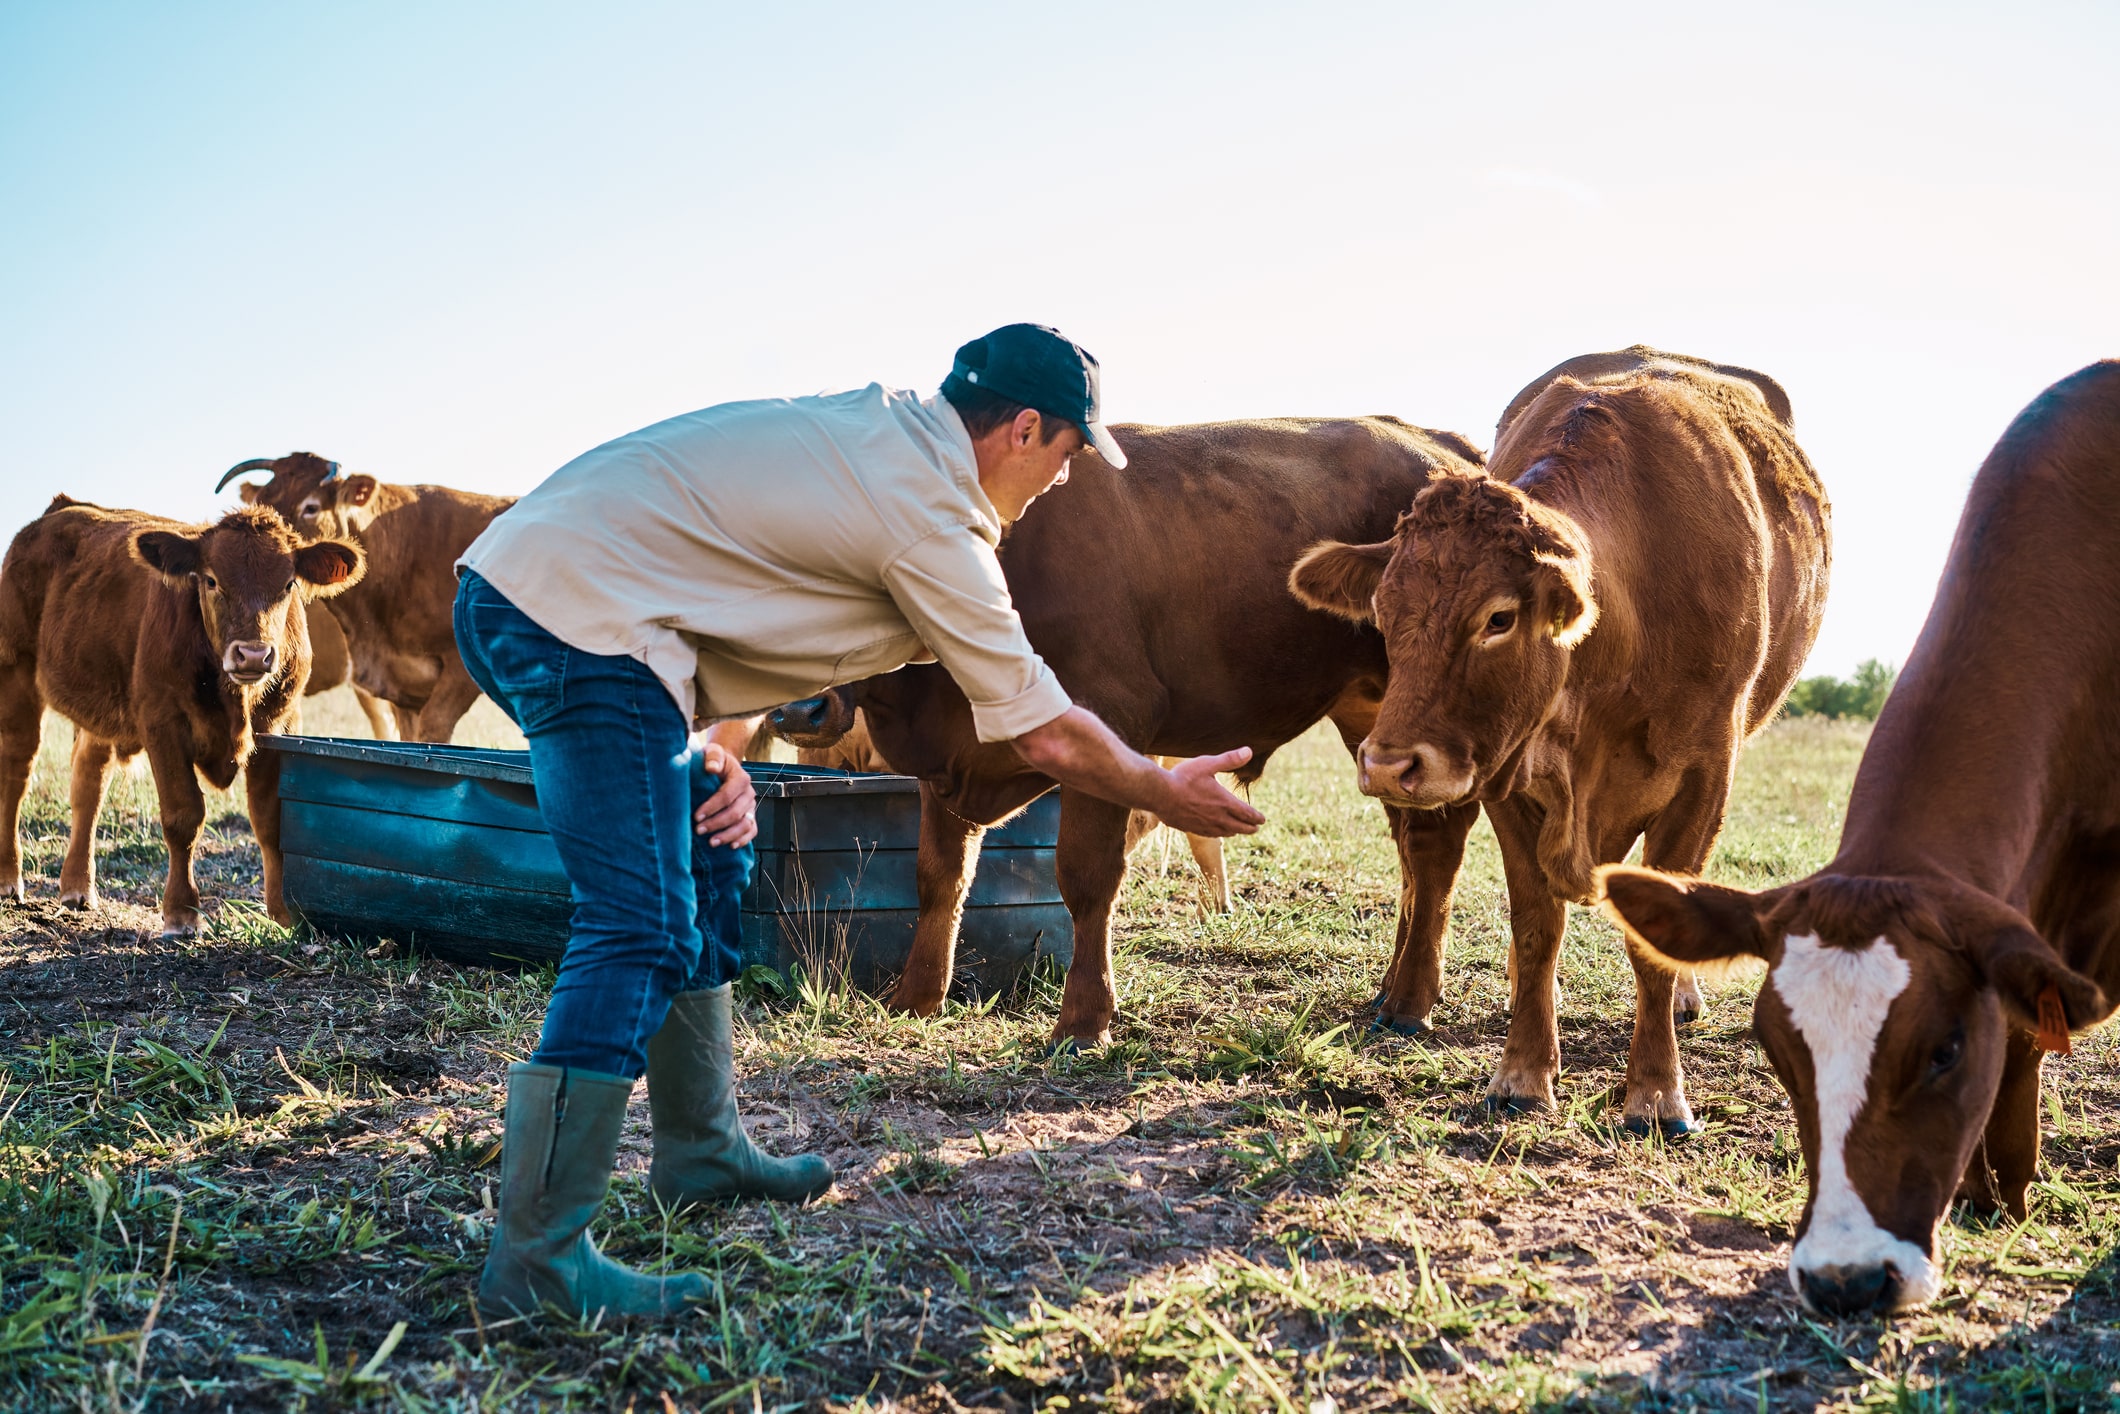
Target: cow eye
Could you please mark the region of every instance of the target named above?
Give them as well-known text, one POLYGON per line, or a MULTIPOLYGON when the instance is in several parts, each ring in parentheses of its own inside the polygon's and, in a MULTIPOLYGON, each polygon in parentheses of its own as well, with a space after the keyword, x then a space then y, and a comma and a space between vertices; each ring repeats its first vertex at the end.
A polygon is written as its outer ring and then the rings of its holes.
POLYGON ((1492 613, 1486 621, 1485 630, 1490 635, 1497 636, 1507 633, 1516 623, 1516 613, 1512 610, 1504 610, 1492 613))
POLYGON ((300 514, 303 519, 313 519, 318 513, 318 508, 314 505, 306 505, 301 508, 300 514))
POLYGON ((1931 1055, 1930 1074, 1932 1079, 1942 1076, 1958 1064, 1963 1054, 1964 1040, 1962 1031, 1953 1033, 1951 1037, 1935 1048, 1931 1055))
POLYGON ((285 594, 294 592, 297 583, 296 579, 291 577, 287 582, 283 592, 285 594))
POLYGON ((217 579, 210 572, 204 576, 204 582, 209 589, 217 590, 218 586, 217 579))

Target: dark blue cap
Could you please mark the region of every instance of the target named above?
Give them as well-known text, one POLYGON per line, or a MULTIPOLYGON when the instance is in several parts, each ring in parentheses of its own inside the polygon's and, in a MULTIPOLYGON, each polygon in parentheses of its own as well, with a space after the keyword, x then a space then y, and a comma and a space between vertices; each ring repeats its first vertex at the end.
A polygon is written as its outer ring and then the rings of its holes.
POLYGON ((1126 466, 1126 456, 1101 421, 1099 362, 1085 350, 1053 328, 1023 322, 1002 327, 959 348, 949 377, 1078 425, 1103 459, 1116 469, 1126 466))

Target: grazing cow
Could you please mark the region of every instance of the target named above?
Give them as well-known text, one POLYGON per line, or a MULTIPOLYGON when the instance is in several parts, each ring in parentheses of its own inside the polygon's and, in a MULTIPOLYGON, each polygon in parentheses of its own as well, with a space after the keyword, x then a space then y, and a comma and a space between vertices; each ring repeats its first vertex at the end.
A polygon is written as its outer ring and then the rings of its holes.
POLYGON ((277 756, 253 756, 255 737, 290 724, 311 665, 304 601, 334 594, 357 582, 364 566, 359 547, 329 539, 304 544, 277 515, 258 507, 234 511, 212 526, 190 526, 140 512, 106 509, 62 497, 16 535, 0 568, 0 850, 0 896, 22 897, 18 821, 47 705, 74 723, 71 836, 61 873, 61 902, 84 909, 95 906, 94 830, 112 763, 145 749, 155 780, 170 863, 162 904, 164 936, 194 933, 199 917, 191 850, 205 813, 198 775, 226 790, 245 766, 249 813, 262 858, 265 905, 275 922, 291 921, 281 893, 277 756))
MULTIPOLYGON (((853 713, 850 727, 841 735, 813 730, 805 735, 800 712, 785 709, 760 727, 746 753, 747 759, 769 760, 770 741, 779 736, 795 745, 799 764, 860 772, 890 772, 894 770, 875 747, 864 717, 857 707, 853 713)), ((1188 834, 1184 836, 1202 875, 1201 908, 1206 913, 1228 913, 1233 910, 1222 839, 1188 834)), ((1130 812, 1123 850, 1128 857, 1164 823, 1156 815, 1139 809, 1130 812)), ((1177 758, 1161 757, 1158 762, 1168 768, 1177 765, 1177 758)), ((821 702, 812 711, 829 712, 821 702)))
POLYGON ((1763 960, 1770 970, 1755 1002, 1755 1031, 1794 1103, 1809 1184, 1790 1264, 1791 1283, 1807 1303, 1837 1313, 1920 1304, 1937 1293, 1936 1233, 1955 1196, 2001 1207, 2021 1219, 2038 1160, 2040 1073, 2045 1050, 2069 1050, 2069 1032, 2107 1020, 2120 996, 2120 642, 2120 360, 2087 367, 2046 391, 2012 423, 1974 480, 1928 620, 1875 728, 1858 771, 1836 857, 1810 878, 1758 894, 1628 868, 1602 871, 1607 907, 1651 957, 1687 967, 1763 960))
POLYGON ((363 548, 370 568, 360 584, 327 605, 348 639, 356 687, 394 706, 401 735, 406 740, 444 742, 480 694, 458 656, 452 624, 456 559, 514 499, 435 486, 386 484, 369 475, 341 475, 338 464, 299 451, 277 459, 254 459, 230 468, 215 489, 251 471, 271 471, 268 482, 241 484, 242 500, 274 509, 304 538, 352 540, 363 548))
MULTIPOLYGON (((1449 812, 1484 804, 1501 844, 1513 926, 1510 1033, 1487 1099, 1500 1108, 1548 1107, 1560 1062, 1554 984, 1568 902, 1590 902, 1593 866, 1622 859, 1639 837, 1652 864, 1692 871, 1704 862, 1720 830, 1739 747, 1773 715, 1814 641, 1826 595, 1829 515, 1824 491, 1784 420, 1752 381, 1657 354, 1578 380, 1562 368, 1506 422, 1487 472, 1438 478, 1415 499, 1390 540, 1317 546, 1290 575, 1293 592, 1312 606, 1382 628, 1390 657, 1390 686, 1357 762, 1363 792, 1411 810, 1449 812)), ((1694 1128, 1681 1083, 1670 972, 1636 956, 1637 1010, 1622 1119, 1633 1132, 1694 1128)), ((1433 913, 1386 977, 1379 1020, 1421 1028, 1440 992, 1444 918, 1433 913)))
MULTIPOLYGON (((1070 477, 1009 532, 999 556, 1030 640, 1072 695, 1137 750, 1186 757, 1252 747, 1238 781, 1255 781, 1273 751, 1328 716, 1351 748, 1367 731, 1387 675, 1382 640, 1367 627, 1318 619, 1287 596, 1284 577, 1300 551, 1322 537, 1380 535, 1431 476, 1476 469, 1481 453, 1459 436, 1381 417, 1346 420, 1291 419, 1173 427, 1124 426, 1114 429, 1130 460, 1121 474, 1090 453, 1077 454, 1070 477)), ((831 693, 816 713, 847 719, 858 702, 885 757, 922 781, 922 824, 917 872, 920 912, 913 948, 892 1002, 926 1015, 941 1005, 952 978, 953 949, 981 833, 1053 787, 1006 743, 979 743, 967 702, 943 669, 919 664, 831 693)), ((1111 911, 1125 870, 1129 809, 1064 788, 1056 861, 1060 890, 1074 921, 1074 951, 1053 1036, 1056 1043, 1102 1044, 1116 1012, 1109 937, 1111 911)), ((1390 809, 1409 902, 1434 825, 1430 816, 1390 809)))
POLYGON ((368 721, 373 735, 380 740, 397 739, 399 735, 394 715, 384 704, 356 683, 352 683, 350 652, 343 632, 327 608, 319 601, 304 605, 312 657, 311 669, 304 696, 314 696, 351 683, 357 702, 368 721))

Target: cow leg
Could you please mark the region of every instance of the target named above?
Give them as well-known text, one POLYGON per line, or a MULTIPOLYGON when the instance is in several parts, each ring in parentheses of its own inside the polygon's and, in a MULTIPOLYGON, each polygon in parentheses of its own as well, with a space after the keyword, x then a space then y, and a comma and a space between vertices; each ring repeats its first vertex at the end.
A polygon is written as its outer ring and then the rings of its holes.
POLYGON ((1554 893, 1537 854, 1543 812, 1535 805, 1518 797, 1487 806, 1501 849, 1510 904, 1512 934, 1511 1007, 1508 1033, 1501 1062, 1485 1093, 1489 1107, 1511 1112, 1552 1107, 1553 1083, 1559 1071, 1559 1044, 1555 998, 1559 951, 1566 920, 1566 901, 1554 893))
POLYGON ((1117 1003, 1111 963, 1110 923, 1125 870, 1124 842, 1128 809, 1076 791, 1063 789, 1056 859, 1059 889, 1073 921, 1073 953, 1052 1038, 1056 1048, 1070 1043, 1091 1049, 1107 1042, 1117 1003))
POLYGON ((205 817, 205 804, 189 752, 180 744, 166 740, 150 740, 146 749, 156 786, 169 861, 162 906, 164 940, 196 935, 199 921, 199 900, 193 868, 193 850, 205 817))
POLYGON ((1205 911, 1212 914, 1227 914, 1233 911, 1231 891, 1227 876, 1224 843, 1221 839, 1187 834, 1186 839, 1193 856, 1202 873, 1202 898, 1205 911))
POLYGON ((893 1008, 924 1016, 934 1014, 942 1005, 952 980, 955 945, 984 830, 945 807, 926 782, 921 783, 921 823, 916 863, 918 913, 912 947, 889 1003, 893 1008))
POLYGON ((1956 1196, 1988 1209, 2005 1211, 2021 1221, 2026 1215, 2025 1191, 2035 1176, 2041 1148, 2039 1101, 2044 1053, 2035 1047, 2029 1034, 2011 1028, 1998 1093, 1981 1142, 1976 1146, 1956 1196))
POLYGON ((281 807, 280 793, 281 759, 278 751, 256 751, 245 766, 246 795, 251 826, 260 851, 263 881, 263 902, 269 917, 283 927, 292 926, 293 917, 285 902, 283 888, 283 859, 280 843, 281 807))
POLYGON ((444 744, 449 741, 456 725, 478 698, 481 690, 463 666, 460 659, 452 655, 445 662, 440 676, 426 702, 417 712, 413 730, 405 739, 444 744))
MULTIPOLYGON (((1637 985, 1637 1005, 1627 1073, 1622 1123, 1629 1132, 1645 1136, 1653 1126, 1670 1138, 1698 1130, 1683 1089, 1683 1074, 1675 1027, 1681 977, 1641 955, 1630 937, 1627 946, 1637 985)), ((1690 773, 1676 796, 1649 824, 1644 840, 1643 862, 1649 867, 1682 875, 1695 875, 1705 862, 1720 831, 1730 786, 1729 769, 1690 773)), ((1683 979, 1695 1016, 1701 1008, 1697 985, 1689 973, 1683 979)), ((1735 761, 1733 752, 1724 752, 1724 761, 1735 761)))
POLYGON ((71 826, 68 847, 61 869, 60 904, 86 910, 98 905, 94 861, 96 825, 116 754, 112 743, 77 727, 73 744, 70 794, 71 826))
POLYGON ((356 698, 370 726, 372 735, 379 740, 399 740, 400 736, 395 710, 391 706, 356 684, 353 688, 356 698))
POLYGON ((25 894, 20 865, 19 816, 40 743, 43 703, 36 686, 33 662, 24 656, 0 668, 0 899, 24 900, 25 894))
POLYGON ((1431 811, 1416 811, 1387 806, 1386 813, 1399 855, 1401 886, 1394 956, 1386 974, 1374 1028, 1411 1036, 1429 1030, 1429 1016, 1440 997, 1449 907, 1470 831, 1481 810, 1477 803, 1431 811))
POLYGON ((418 712, 392 702, 389 707, 396 729, 392 739, 412 741, 418 741, 419 717, 418 712))

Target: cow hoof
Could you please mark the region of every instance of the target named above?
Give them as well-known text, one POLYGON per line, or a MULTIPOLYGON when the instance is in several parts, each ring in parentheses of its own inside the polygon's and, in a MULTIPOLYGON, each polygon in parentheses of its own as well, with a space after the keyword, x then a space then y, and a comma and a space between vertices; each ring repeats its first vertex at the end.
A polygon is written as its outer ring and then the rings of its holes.
POLYGON ((1673 1020, 1675 1028, 1688 1026, 1698 1021, 1702 1013, 1699 1007, 1688 1009, 1674 1009, 1673 1020))
POLYGON ((1516 1117, 1538 1113, 1547 1110, 1547 1104, 1538 1098, 1503 1094, 1486 1096, 1482 1103, 1490 1113, 1508 1117, 1516 1117))
POLYGON ((1416 1018, 1406 1019, 1388 1018, 1380 1014, 1373 1019, 1370 1030, 1372 1034, 1386 1033, 1407 1037, 1421 1036, 1428 1033, 1433 1029, 1425 1019, 1416 1018))
POLYGON ((62 895, 59 901, 62 907, 77 911, 89 911, 95 908, 99 901, 94 893, 68 893, 62 895))
POLYGON ((1622 1129, 1632 1137, 1646 1139, 1650 1134, 1653 1126, 1667 1142, 1677 1141, 1702 1132, 1705 1127, 1701 1122, 1690 1118, 1660 1118, 1653 1121, 1647 1116, 1632 1116, 1623 1120, 1622 1129))
POLYGON ((194 939, 198 936, 198 926, 194 923, 182 923, 172 924, 166 921, 158 937, 158 941, 167 942, 176 942, 194 939))

